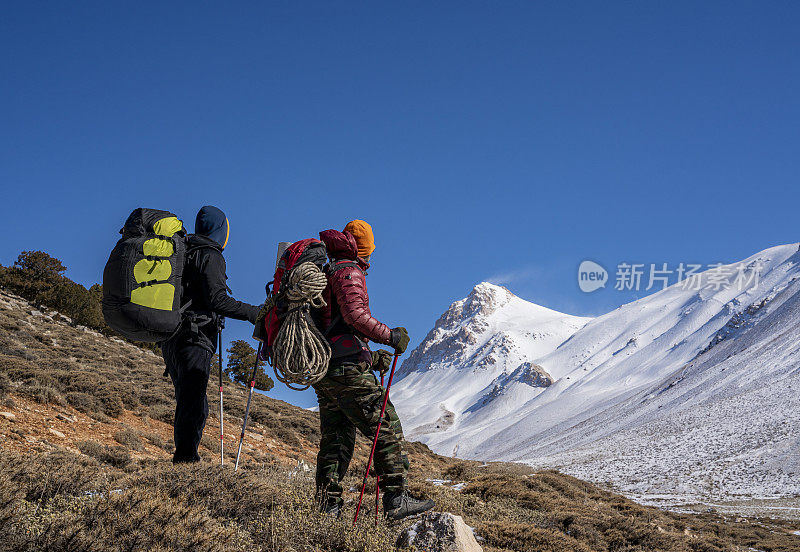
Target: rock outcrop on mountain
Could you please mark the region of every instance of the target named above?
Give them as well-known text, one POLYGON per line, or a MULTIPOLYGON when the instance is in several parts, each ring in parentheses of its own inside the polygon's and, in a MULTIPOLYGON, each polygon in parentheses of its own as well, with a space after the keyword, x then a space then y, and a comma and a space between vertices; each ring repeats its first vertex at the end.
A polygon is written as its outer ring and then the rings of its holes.
POLYGON ((491 402, 495 404, 516 402, 535 396, 554 381, 546 370, 530 361, 550 352, 585 325, 590 319, 568 315, 524 301, 503 287, 488 283, 481 283, 476 286, 467 297, 452 304, 421 343, 398 370, 398 382, 393 387, 393 401, 402 405, 405 429, 411 437, 425 439, 428 434, 447 433, 472 413, 479 415, 480 405, 491 402))

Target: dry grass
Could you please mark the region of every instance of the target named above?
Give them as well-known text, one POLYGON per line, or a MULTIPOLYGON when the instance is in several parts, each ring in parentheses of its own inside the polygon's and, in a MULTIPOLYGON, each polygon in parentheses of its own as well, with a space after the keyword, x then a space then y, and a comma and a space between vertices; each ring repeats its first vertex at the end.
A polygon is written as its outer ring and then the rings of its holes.
POLYGON ((394 530, 384 524, 376 530, 365 525, 352 532, 348 521, 331 519, 318 513, 313 502, 313 482, 268 465, 255 467, 238 473, 215 466, 189 466, 175 467, 163 462, 144 468, 129 477, 115 472, 98 479, 99 465, 67 453, 24 458, 6 454, 0 460, 0 520, 5 530, 4 538, 0 540, 0 551, 68 550, 102 552, 108 550, 210 551, 305 550, 354 552, 377 552, 392 549, 395 537, 394 530), (48 469, 53 485, 43 484, 32 475, 44 468, 48 469))

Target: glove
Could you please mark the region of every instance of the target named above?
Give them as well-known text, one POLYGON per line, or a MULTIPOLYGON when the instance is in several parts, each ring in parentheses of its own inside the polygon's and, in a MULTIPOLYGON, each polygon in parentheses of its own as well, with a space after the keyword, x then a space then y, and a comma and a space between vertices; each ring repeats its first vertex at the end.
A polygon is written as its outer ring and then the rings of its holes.
POLYGON ((372 351, 372 362, 371 369, 378 372, 383 376, 391 367, 393 355, 390 351, 383 350, 372 351))
POLYGON ((259 318, 262 308, 261 306, 250 305, 247 315, 247 320, 251 323, 255 325, 259 318))
POLYGON ((259 310, 255 321, 253 322, 255 326, 253 336, 256 340, 264 342, 266 341, 266 336, 265 321, 270 309, 274 306, 274 300, 271 296, 266 302, 259 307, 259 310))
POLYGON ((403 354, 406 350, 410 341, 410 339, 407 330, 403 327, 398 327, 391 330, 391 345, 395 350, 396 355, 403 354))

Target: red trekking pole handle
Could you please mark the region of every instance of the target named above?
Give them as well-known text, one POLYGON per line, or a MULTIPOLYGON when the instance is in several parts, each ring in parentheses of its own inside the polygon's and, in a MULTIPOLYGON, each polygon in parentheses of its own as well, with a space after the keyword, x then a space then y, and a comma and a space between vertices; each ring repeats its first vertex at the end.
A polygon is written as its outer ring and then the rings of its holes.
POLYGON ((388 401, 389 391, 392 383, 397 361, 400 355, 399 353, 395 353, 393 362, 390 374, 384 395, 383 401, 377 428, 368 461, 363 480, 358 503, 353 522, 353 527, 355 527, 358 518, 362 503, 366 485, 377 444, 382 423, 388 401))

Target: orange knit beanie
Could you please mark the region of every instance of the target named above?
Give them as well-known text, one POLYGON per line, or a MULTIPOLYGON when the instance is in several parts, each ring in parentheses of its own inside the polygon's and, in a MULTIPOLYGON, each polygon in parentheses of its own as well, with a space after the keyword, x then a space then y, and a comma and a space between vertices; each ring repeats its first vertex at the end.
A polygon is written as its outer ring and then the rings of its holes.
POLYGON ((364 258, 369 257, 376 248, 372 228, 366 221, 356 219, 350 222, 345 226, 344 231, 348 232, 353 235, 356 241, 358 250, 358 256, 364 258))

